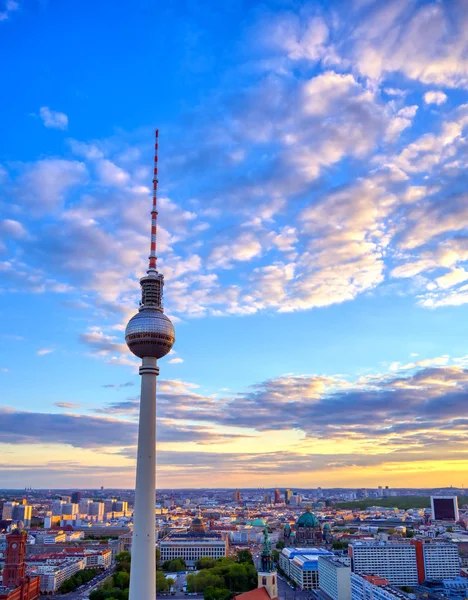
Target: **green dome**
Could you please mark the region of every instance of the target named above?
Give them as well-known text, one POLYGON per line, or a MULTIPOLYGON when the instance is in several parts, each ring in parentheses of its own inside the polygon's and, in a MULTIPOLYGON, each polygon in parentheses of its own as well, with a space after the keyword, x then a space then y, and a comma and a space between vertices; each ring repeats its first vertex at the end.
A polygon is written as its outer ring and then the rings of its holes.
POLYGON ((266 525, 265 521, 263 519, 259 518, 257 518, 250 522, 250 525, 254 527, 265 527, 266 525))
POLYGON ((312 528, 319 527, 319 522, 315 515, 309 511, 309 508, 305 513, 301 515, 297 521, 297 527, 303 527, 312 528))
POLYGON ((329 523, 325 523, 324 528, 325 529, 331 529, 330 525, 329 523))

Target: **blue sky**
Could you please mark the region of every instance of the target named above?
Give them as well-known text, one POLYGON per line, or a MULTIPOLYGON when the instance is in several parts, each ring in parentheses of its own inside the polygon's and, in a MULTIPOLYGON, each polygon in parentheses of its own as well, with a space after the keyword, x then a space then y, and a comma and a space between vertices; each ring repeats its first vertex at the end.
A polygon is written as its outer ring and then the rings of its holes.
POLYGON ((136 308, 148 250, 153 131, 160 129, 160 200, 159 265, 166 278, 165 307, 177 327, 175 352, 161 362, 158 445, 159 486, 344 485, 461 485, 467 467, 465 410, 467 389, 468 211, 466 176, 468 112, 467 11, 465 2, 361 1, 349 2, 175 2, 164 8, 153 2, 110 3, 9 1, 0 6, 0 53, 9 58, 2 71, 0 162, 0 419, 1 479, 10 487, 133 485, 138 386, 137 363, 124 346, 123 329, 136 308))

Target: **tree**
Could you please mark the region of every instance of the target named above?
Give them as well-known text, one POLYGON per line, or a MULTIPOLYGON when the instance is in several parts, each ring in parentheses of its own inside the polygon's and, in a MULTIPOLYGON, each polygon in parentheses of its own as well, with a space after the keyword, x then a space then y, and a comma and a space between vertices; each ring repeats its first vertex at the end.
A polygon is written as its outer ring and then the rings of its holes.
POLYGON ((232 597, 232 593, 228 590, 224 588, 215 588, 210 586, 205 589, 204 594, 204 600, 228 600, 232 597))
POLYGON ((210 557, 202 557, 196 561, 196 565, 195 565, 197 570, 207 569, 214 568, 216 565, 216 560, 210 557))
POLYGON ((161 571, 156 571, 156 590, 159 592, 163 592, 169 590, 170 587, 169 582, 161 571))
POLYGON ((115 556, 115 561, 118 563, 130 563, 131 559, 131 553, 127 551, 122 551, 115 556))
POLYGON ((160 564, 161 557, 161 553, 159 548, 156 548, 156 568, 158 568, 160 564))
POLYGON ((332 542, 332 548, 336 550, 345 549, 347 549, 349 545, 349 543, 345 541, 341 541, 337 540, 332 542))
POLYGON ((249 550, 242 550, 237 553, 237 562, 240 563, 248 563, 253 565, 254 563, 252 555, 249 550))
POLYGON ((278 541, 276 544, 276 548, 280 550, 282 550, 285 546, 285 542, 283 541, 278 541))
POLYGON ((120 571, 116 573, 115 574, 113 578, 114 582, 115 586, 123 590, 129 588, 130 574, 125 571, 120 571))
POLYGON ((186 571, 186 563, 184 559, 180 558, 176 558, 176 559, 165 561, 162 566, 162 570, 172 572, 186 571))

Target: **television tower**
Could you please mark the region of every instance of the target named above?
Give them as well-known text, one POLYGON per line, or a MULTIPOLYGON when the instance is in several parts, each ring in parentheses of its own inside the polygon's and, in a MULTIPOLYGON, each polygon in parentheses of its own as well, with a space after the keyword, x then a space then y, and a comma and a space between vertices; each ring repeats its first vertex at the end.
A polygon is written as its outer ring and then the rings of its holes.
POLYGON ((151 240, 148 271, 140 281, 142 296, 138 313, 131 318, 126 328, 125 339, 130 351, 143 360, 139 372, 141 376, 141 392, 138 437, 138 443, 132 548, 129 600, 154 600, 156 596, 155 518, 156 456, 156 378, 159 374, 157 360, 170 352, 175 340, 175 332, 172 322, 164 313, 162 304, 164 277, 157 270, 156 242, 157 234, 158 131, 156 129, 153 182, 153 200, 151 214, 151 240))

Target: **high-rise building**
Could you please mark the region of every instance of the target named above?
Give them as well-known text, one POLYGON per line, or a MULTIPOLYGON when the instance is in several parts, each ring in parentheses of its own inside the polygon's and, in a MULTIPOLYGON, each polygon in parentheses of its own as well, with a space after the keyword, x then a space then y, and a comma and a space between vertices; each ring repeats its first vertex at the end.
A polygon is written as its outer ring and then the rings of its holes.
POLYGON ((15 501, 7 501, 3 503, 2 518, 4 520, 13 520, 13 516, 14 508, 19 504, 15 501))
POLYGON ((82 515, 88 515, 89 510, 89 506, 92 501, 91 499, 87 498, 82 498, 79 503, 79 514, 82 515))
POLYGON ((418 584, 418 574, 416 558, 416 549, 414 545, 407 543, 373 542, 371 543, 357 542, 349 545, 349 551, 352 562, 352 568, 353 572, 364 575, 370 574, 377 575, 386 579, 392 584, 397 585, 413 586, 418 584))
POLYGON ((93 517, 94 517, 94 520, 98 521, 102 521, 104 517, 104 503, 102 502, 97 501, 93 501, 89 503, 88 508, 88 516, 93 517))
POLYGON ((289 505, 291 500, 292 495, 293 495, 291 490, 289 489, 285 489, 284 494, 285 504, 289 505))
POLYGON ((156 253, 157 233, 158 139, 158 130, 156 130, 153 182, 153 197, 151 215, 151 238, 148 274, 140 280, 142 298, 138 313, 130 319, 125 332, 125 339, 130 351, 143 360, 139 371, 141 376, 141 388, 139 421, 133 540, 132 545, 132 566, 130 578, 129 600, 150 600, 155 598, 155 476, 156 458, 155 454, 156 440, 156 379, 159 374, 157 360, 168 354, 172 348, 175 340, 175 331, 172 323, 163 311, 163 293, 164 277, 157 270, 157 257, 156 253))
POLYGON ((435 520, 442 520, 459 521, 458 499, 457 496, 431 496, 431 500, 432 518, 435 520))
POLYGON ((241 494, 239 490, 237 489, 236 489, 233 494, 233 498, 234 502, 240 503, 241 501, 241 494))
POLYGON ((81 491, 76 491, 72 493, 71 497, 71 501, 76 504, 80 504, 79 503, 83 497, 83 492, 81 491))
POLYGON ((355 573, 366 575, 370 574, 386 578, 390 584, 397 585, 413 586, 421 583, 426 579, 452 579, 458 576, 460 571, 460 562, 457 543, 447 542, 410 540, 409 543, 379 542, 355 542, 348 547, 352 563, 352 568, 355 573))
POLYGON ((318 561, 318 568, 319 588, 323 591, 333 600, 351 600, 351 585, 350 580, 351 570, 350 566, 338 558, 333 556, 319 556, 318 561))
POLYGON ((31 523, 32 513, 32 506, 25 504, 19 504, 14 506, 13 513, 13 520, 18 521, 22 521, 25 527, 30 527, 31 523))
POLYGON ((277 504, 281 504, 281 493, 279 489, 276 489, 274 493, 274 503, 277 504))

